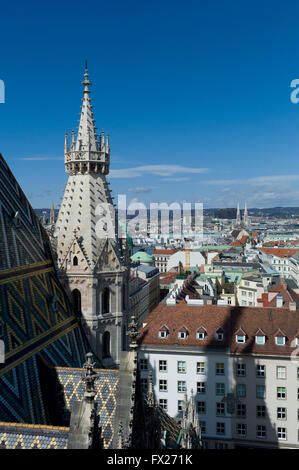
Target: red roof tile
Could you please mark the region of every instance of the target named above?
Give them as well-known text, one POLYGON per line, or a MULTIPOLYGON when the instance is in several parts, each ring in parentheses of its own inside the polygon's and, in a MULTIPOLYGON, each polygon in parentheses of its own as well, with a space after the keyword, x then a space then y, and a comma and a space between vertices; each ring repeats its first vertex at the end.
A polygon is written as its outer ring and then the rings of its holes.
POLYGON ((230 347, 231 352, 248 354, 253 353, 290 355, 294 348, 291 343, 298 333, 299 321, 299 311, 291 311, 281 308, 237 307, 209 305, 201 306, 189 306, 184 303, 179 303, 173 306, 169 306, 162 302, 154 309, 146 319, 147 325, 139 330, 140 334, 138 341, 141 346, 155 346, 184 347, 221 349, 230 347), (238 345, 234 340, 234 333, 240 328, 246 332, 246 342, 238 345), (280 329, 286 334, 286 346, 278 346, 275 342, 275 334, 280 329), (260 329, 266 337, 265 345, 255 345, 255 335, 260 329), (178 341, 178 333, 183 324, 188 330, 188 335, 184 342, 178 341), (168 337, 164 339, 158 337, 159 328, 165 323, 169 329, 168 337), (204 340, 196 340, 196 331, 201 327, 205 327, 207 335, 204 340), (225 333, 223 341, 216 341, 215 332, 222 327, 225 333))

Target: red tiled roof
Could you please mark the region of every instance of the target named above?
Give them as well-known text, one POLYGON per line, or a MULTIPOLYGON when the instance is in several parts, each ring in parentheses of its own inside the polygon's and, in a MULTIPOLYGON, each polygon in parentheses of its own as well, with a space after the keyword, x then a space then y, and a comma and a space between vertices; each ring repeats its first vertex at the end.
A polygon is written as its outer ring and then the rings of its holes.
POLYGON ((146 319, 147 324, 145 328, 139 328, 140 334, 138 341, 141 346, 193 347, 200 349, 204 348, 221 349, 230 348, 231 352, 248 354, 253 353, 288 355, 295 349, 290 344, 298 334, 299 316, 299 311, 291 311, 281 308, 239 307, 222 307, 214 305, 196 306, 189 306, 184 303, 180 303, 173 306, 169 306, 162 302, 152 311, 146 319), (278 346, 275 342, 275 335, 279 328, 286 334, 286 346, 278 346), (236 343, 234 335, 239 328, 246 332, 247 337, 245 343, 241 344, 236 343), (258 330, 263 330, 266 340, 264 345, 255 345, 255 335, 258 330), (162 324, 166 324, 170 330, 166 339, 158 338, 158 331, 162 324), (202 325, 207 331, 205 340, 196 340, 196 332, 202 325), (186 339, 182 340, 178 339, 178 332, 182 325, 185 325, 189 333, 186 339), (225 333, 223 341, 216 341, 215 332, 222 327, 225 333))
POLYGON ((289 308, 290 302, 294 302, 299 304, 298 300, 298 296, 291 288, 290 290, 284 280, 279 280, 272 288, 268 288, 268 292, 262 294, 261 299, 258 299, 258 302, 262 304, 261 306, 266 307, 276 307, 277 295, 281 295, 283 300, 283 304, 282 308, 289 308), (269 293, 274 293, 277 294, 273 297, 272 295, 269 301, 269 293))
POLYGON ((281 258, 288 257, 292 256, 299 251, 299 248, 292 248, 294 249, 286 248, 271 248, 263 247, 259 249, 266 254, 269 254, 277 256, 281 258))
POLYGON ((170 250, 164 249, 156 249, 153 253, 153 255, 161 255, 166 254, 171 255, 175 253, 180 250, 172 249, 168 249, 170 250))

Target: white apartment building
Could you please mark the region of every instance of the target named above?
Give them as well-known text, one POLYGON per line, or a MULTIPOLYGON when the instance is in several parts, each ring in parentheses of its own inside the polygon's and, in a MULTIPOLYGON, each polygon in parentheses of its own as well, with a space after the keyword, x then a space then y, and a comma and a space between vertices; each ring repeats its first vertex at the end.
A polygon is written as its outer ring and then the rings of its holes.
POLYGON ((207 448, 299 448, 299 362, 296 358, 299 351, 299 312, 281 309, 204 306, 189 306, 183 301, 173 306, 167 306, 161 303, 144 321, 140 334, 139 362, 141 385, 146 391, 150 370, 153 375, 153 382, 156 401, 172 416, 179 420, 185 393, 190 397, 192 393, 195 397, 204 445, 207 448))
POLYGON ((168 249, 156 249, 153 254, 155 265, 158 269, 160 273, 167 272, 168 268, 167 267, 169 258, 178 250, 168 249))

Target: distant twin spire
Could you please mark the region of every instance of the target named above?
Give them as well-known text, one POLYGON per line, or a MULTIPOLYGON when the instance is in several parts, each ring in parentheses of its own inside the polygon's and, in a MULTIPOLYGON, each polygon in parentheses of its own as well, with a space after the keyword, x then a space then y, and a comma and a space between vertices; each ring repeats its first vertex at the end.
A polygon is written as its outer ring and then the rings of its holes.
MULTIPOLYGON (((248 221, 248 216, 247 203, 245 202, 244 210, 243 221, 243 225, 246 226, 248 225, 249 219, 248 221)), ((240 210, 240 206, 239 201, 237 207, 236 224, 237 226, 241 226, 242 224, 240 210)))

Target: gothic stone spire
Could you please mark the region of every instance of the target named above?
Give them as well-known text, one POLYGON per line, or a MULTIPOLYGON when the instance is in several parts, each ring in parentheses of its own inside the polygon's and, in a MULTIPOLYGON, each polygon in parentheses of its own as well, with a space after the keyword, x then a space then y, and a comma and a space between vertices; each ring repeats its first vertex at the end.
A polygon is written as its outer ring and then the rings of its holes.
POLYGON ((109 173, 110 151, 109 138, 105 139, 104 131, 102 131, 101 141, 98 142, 93 111, 92 107, 89 87, 91 84, 86 63, 84 78, 82 82, 84 87, 80 119, 76 143, 72 134, 71 148, 69 152, 68 147, 67 134, 65 141, 65 167, 68 174, 78 174, 100 173, 106 175, 109 173))

